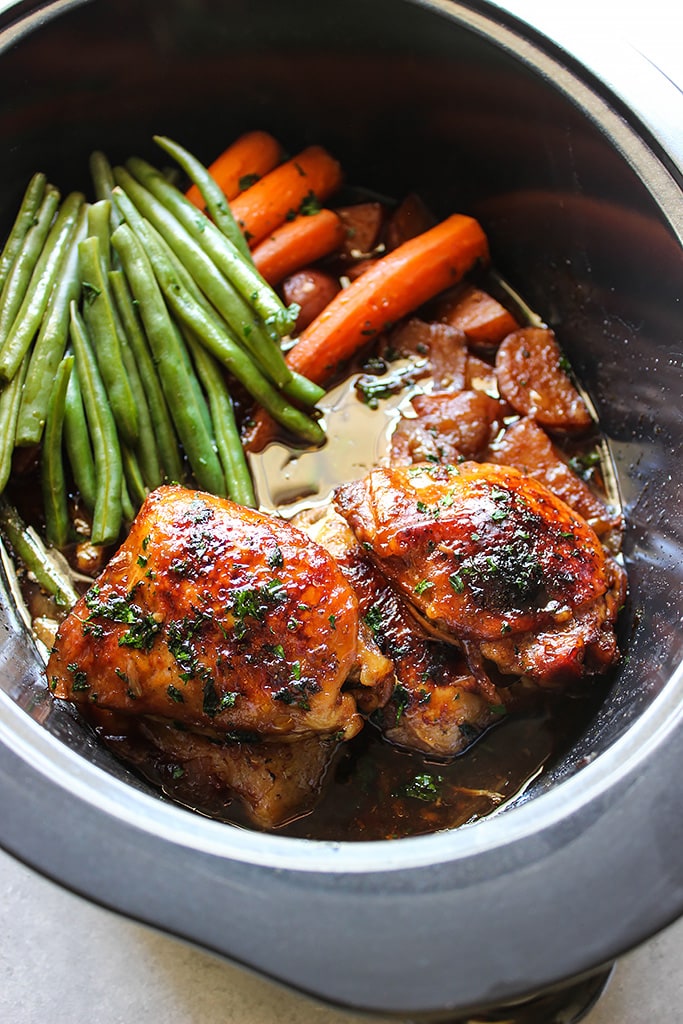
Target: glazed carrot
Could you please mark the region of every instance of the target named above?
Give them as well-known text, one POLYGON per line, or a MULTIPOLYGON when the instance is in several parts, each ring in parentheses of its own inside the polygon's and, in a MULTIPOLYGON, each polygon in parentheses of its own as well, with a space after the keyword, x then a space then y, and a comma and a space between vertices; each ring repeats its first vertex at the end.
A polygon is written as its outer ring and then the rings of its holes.
POLYGON ((290 368, 304 374, 320 384, 329 381, 341 366, 374 337, 395 322, 461 279, 477 261, 488 261, 487 239, 479 223, 471 217, 455 214, 379 259, 333 299, 327 307, 302 333, 286 358, 290 368))
POLYGON ((343 243, 345 236, 345 228, 339 216, 332 210, 322 209, 310 216, 300 215, 276 228, 253 250, 252 255, 256 267, 268 283, 275 286, 290 274, 337 250, 343 243))
POLYGON ((300 213, 311 213, 340 187, 342 180, 341 165, 322 146, 311 146, 271 171, 231 202, 233 215, 253 248, 276 228, 300 213))
MULTIPOLYGON (((272 171, 282 159, 282 150, 278 141, 266 131, 255 130, 241 136, 221 153, 208 167, 209 172, 229 200, 233 199, 241 192, 248 188, 250 183, 272 171)), ((194 184, 186 191, 186 197, 200 209, 204 209, 204 201, 198 187, 194 184)))

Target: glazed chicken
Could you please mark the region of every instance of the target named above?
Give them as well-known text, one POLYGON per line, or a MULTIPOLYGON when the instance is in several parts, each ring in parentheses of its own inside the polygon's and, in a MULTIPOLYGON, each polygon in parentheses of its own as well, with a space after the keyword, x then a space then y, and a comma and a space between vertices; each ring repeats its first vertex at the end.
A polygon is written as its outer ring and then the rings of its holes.
MULTIPOLYGON (((250 757, 264 770, 257 744, 295 744, 311 738, 322 742, 327 755, 363 726, 354 697, 342 689, 349 677, 370 686, 373 672, 386 675, 388 664, 380 657, 364 664, 365 647, 359 642, 358 598, 329 554, 286 522, 206 494, 177 487, 161 487, 147 498, 126 540, 98 580, 78 602, 60 628, 46 672, 53 695, 76 702, 85 710, 94 709, 147 719, 157 745, 163 744, 161 722, 217 744, 228 744, 227 762, 240 760, 240 744, 249 745, 238 766, 245 775, 250 757)), ((265 817, 252 772, 250 787, 243 783, 241 792, 259 821, 265 817)), ((311 764, 310 744, 299 748, 306 763, 311 764)), ((318 781, 330 756, 325 756, 315 772, 318 781)), ((188 742, 175 734, 172 746, 181 747, 188 742)), ((271 824, 279 816, 270 808, 265 814, 271 824)), ((294 751, 287 753, 289 763, 298 756, 294 751)))
POLYGON ((534 479, 512 468, 466 461, 458 466, 427 464, 376 469, 361 480, 338 488, 334 503, 380 571, 400 593, 434 634, 461 645, 476 670, 480 656, 492 660, 501 672, 523 675, 545 686, 605 669, 617 656, 613 625, 624 595, 624 573, 605 553, 594 531, 562 501, 534 479))
POLYGON ((506 714, 505 697, 486 677, 476 677, 459 648, 432 636, 422 627, 405 603, 361 547, 345 520, 330 508, 305 528, 309 535, 332 554, 358 596, 360 613, 383 654, 392 660, 395 684, 377 703, 372 718, 388 741, 399 746, 441 757, 451 757, 462 752, 488 728, 506 714))

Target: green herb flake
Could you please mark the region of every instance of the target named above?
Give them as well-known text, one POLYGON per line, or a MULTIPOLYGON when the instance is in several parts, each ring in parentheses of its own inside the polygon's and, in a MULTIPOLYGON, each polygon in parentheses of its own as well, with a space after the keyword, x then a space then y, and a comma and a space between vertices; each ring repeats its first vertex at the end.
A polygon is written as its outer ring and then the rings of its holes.
POLYGON ((429 773, 420 773, 413 778, 405 787, 403 791, 403 795, 409 798, 418 800, 429 803, 434 803, 440 800, 441 796, 441 788, 443 781, 443 777, 438 775, 433 775, 429 773))
POLYGON ((320 201, 314 192, 310 190, 300 203, 299 212, 302 216, 311 216, 320 212, 322 208, 320 201))
POLYGON ((460 574, 458 573, 454 573, 449 576, 449 582, 451 586, 456 593, 463 593, 464 589, 464 583, 460 574))
POLYGON ((167 688, 167 693, 171 700, 176 703, 184 703, 184 696, 182 692, 176 687, 171 683, 167 688))
POLYGON ((434 586, 433 582, 427 579, 422 579, 414 588, 414 593, 417 595, 421 595, 427 590, 434 586))
POLYGON ((261 178, 257 173, 252 173, 241 176, 238 181, 238 186, 240 191, 245 191, 253 185, 261 178))

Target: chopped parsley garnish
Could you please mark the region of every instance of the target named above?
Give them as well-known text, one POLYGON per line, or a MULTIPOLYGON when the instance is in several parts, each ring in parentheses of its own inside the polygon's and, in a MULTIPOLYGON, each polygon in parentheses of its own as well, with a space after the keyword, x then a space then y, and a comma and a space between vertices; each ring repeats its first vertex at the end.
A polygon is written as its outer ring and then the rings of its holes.
POLYGON ((302 216, 311 216, 320 212, 322 208, 319 200, 315 193, 311 189, 300 203, 299 212, 302 216))
POLYGON ((415 776, 405 787, 403 791, 403 795, 409 798, 419 800, 424 802, 433 803, 439 800, 441 796, 441 786, 443 782, 443 777, 438 775, 433 775, 429 773, 422 773, 415 776))
POLYGON ((410 703, 410 692, 402 683, 396 683, 392 696, 392 700, 395 706, 395 719, 394 724, 397 725, 401 719, 406 709, 410 703))
POLYGON ((414 588, 414 593, 419 596, 423 594, 427 590, 433 587, 433 582, 428 579, 422 579, 414 588))
POLYGON ((256 183, 260 178, 259 174, 252 173, 241 176, 238 181, 239 190, 244 191, 256 183))

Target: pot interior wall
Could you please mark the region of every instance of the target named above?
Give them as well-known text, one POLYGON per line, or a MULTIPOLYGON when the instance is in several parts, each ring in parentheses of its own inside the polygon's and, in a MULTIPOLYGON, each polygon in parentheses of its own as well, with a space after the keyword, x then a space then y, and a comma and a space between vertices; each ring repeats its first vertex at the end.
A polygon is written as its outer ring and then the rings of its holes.
MULTIPOLYGON (((88 188, 87 155, 99 147, 115 162, 135 152, 156 161, 152 133, 169 133, 207 160, 240 131, 259 126, 272 131, 292 149, 320 141, 341 158, 349 181, 396 196, 415 190, 442 216, 458 209, 478 215, 489 235, 496 265, 557 332, 596 407, 610 443, 628 521, 625 549, 633 589, 621 637, 629 656, 615 676, 608 700, 589 732, 545 778, 537 790, 579 767, 587 755, 607 748, 653 700, 681 660, 680 601, 682 521, 677 478, 681 442, 679 297, 683 292, 681 247, 657 200, 610 138, 545 76, 491 40, 441 13, 399 0, 348 0, 344 4, 267 0, 100 0, 78 5, 9 45, 0 57, 0 229, 5 232, 30 174, 39 168, 64 189, 88 188)), ((11 653, 20 658, 3 683, 14 698, 66 741, 120 775, 124 775, 63 710, 48 712, 40 699, 39 666, 25 640, 12 640, 11 653)))

